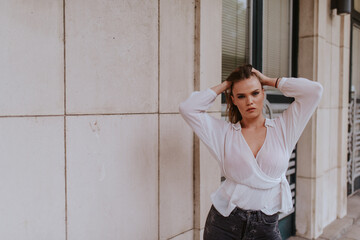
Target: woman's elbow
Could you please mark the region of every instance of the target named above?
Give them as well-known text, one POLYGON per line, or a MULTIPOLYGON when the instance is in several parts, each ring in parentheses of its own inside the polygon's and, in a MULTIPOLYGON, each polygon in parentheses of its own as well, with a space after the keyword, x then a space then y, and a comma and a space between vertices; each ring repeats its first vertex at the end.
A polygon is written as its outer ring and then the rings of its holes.
POLYGON ((321 99, 323 92, 323 88, 322 84, 321 84, 318 82, 313 82, 315 83, 314 90, 314 94, 316 94, 319 99, 321 99))
POLYGON ((187 102, 181 102, 179 105, 179 112, 181 115, 185 115, 188 111, 188 107, 186 103, 187 102))

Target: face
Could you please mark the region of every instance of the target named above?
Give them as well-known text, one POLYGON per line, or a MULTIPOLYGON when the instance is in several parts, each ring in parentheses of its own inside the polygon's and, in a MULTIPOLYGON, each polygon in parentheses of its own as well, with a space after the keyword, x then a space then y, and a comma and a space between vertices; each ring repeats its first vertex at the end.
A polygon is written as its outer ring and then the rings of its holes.
POLYGON ((263 104, 265 93, 264 95, 264 90, 261 85, 261 84, 257 78, 251 75, 251 78, 239 81, 233 84, 232 95, 231 97, 234 104, 236 105, 242 116, 242 118, 248 119, 255 118, 262 114, 263 104))

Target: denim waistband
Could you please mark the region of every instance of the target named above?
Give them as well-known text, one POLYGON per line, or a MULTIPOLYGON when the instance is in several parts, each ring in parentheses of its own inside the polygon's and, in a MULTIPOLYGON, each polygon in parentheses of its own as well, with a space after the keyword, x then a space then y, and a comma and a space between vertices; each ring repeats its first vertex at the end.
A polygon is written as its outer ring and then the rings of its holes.
POLYGON ((230 215, 233 215, 242 217, 247 219, 251 218, 252 220, 259 221, 262 219, 262 216, 271 216, 278 215, 278 213, 276 213, 272 215, 267 215, 260 210, 249 210, 243 209, 239 207, 235 207, 233 211, 232 211, 230 215))

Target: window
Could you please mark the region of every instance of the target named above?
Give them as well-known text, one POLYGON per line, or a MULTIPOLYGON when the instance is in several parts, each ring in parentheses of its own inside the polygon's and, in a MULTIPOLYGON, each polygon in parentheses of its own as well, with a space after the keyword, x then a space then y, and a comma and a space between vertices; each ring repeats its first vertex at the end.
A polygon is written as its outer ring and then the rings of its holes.
MULTIPOLYGON (((224 81, 231 72, 237 67, 245 63, 249 63, 249 15, 248 0, 223 0, 222 7, 222 81, 224 81)), ((226 95, 222 94, 222 117, 226 119, 225 113, 226 107, 226 103, 225 96, 226 95)))
POLYGON ((248 7, 247 0, 223 0, 222 17, 222 81, 224 81, 229 74, 237 67, 249 61, 249 50, 248 11, 248 7))
MULTIPOLYGON (((271 1, 263 1, 263 36, 262 65, 263 67, 262 72, 269 77, 287 77, 292 76, 291 70, 292 48, 292 30, 291 26, 292 18, 292 1, 286 0, 275 0, 271 1)), ((268 99, 272 104, 274 98, 278 95, 282 95, 279 90, 269 86, 265 86, 268 95, 268 99)), ((278 113, 282 112, 285 108, 283 109, 277 109, 277 105, 273 105, 273 109, 275 113, 279 110, 278 113)))
POLYGON ((360 188, 360 159, 359 161, 360 152, 358 146, 360 142, 358 136, 360 132, 360 125, 357 120, 360 116, 360 71, 358 67, 360 63, 360 0, 353 0, 351 16, 351 31, 350 62, 350 86, 351 86, 349 110, 350 110, 352 114, 349 114, 349 135, 348 162, 348 195, 354 192, 360 188))
POLYGON ((360 0, 354 0, 354 10, 357 10, 355 11, 360 12, 360 0))
POLYGON ((263 1, 263 52, 263 58, 262 65, 264 74, 271 77, 286 76, 290 76, 291 45, 290 24, 291 20, 290 2, 289 0, 274 0, 270 1, 263 1))
POLYGON ((351 74, 352 82, 355 88, 355 92, 357 100, 358 99, 360 99, 360 72, 359 68, 354 66, 360 66, 360 28, 357 24, 353 24, 352 29, 352 63, 351 74))

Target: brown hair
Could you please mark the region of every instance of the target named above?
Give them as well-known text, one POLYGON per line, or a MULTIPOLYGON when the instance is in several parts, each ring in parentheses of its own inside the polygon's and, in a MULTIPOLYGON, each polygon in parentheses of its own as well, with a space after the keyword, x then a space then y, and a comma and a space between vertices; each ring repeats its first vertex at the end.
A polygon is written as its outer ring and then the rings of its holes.
POLYGON ((232 123, 236 123, 242 119, 241 113, 240 112, 237 107, 232 101, 231 97, 233 93, 232 92, 234 83, 235 83, 242 80, 248 79, 252 76, 254 76, 257 78, 256 74, 251 71, 253 67, 252 66, 251 64, 245 64, 241 66, 240 66, 233 71, 227 78, 226 81, 228 81, 232 83, 230 88, 229 88, 225 91, 225 95, 227 104, 227 108, 226 111, 228 116, 228 120, 232 123))

